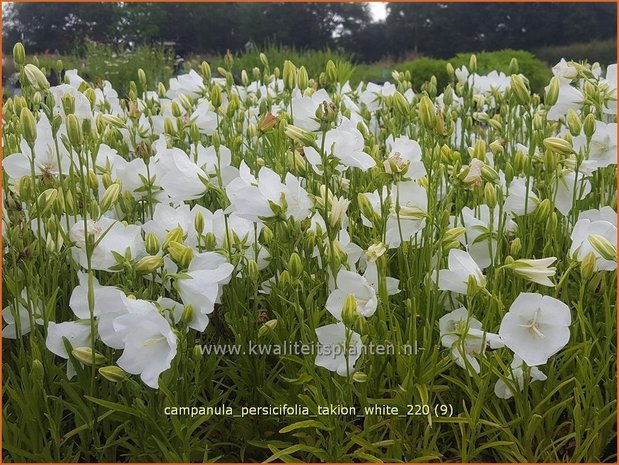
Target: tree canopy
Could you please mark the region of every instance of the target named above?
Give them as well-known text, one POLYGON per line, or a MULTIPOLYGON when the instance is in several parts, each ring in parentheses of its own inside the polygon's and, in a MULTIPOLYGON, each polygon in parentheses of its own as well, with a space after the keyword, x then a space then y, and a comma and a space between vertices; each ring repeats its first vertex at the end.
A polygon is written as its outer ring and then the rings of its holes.
POLYGON ((40 3, 24 2, 12 4, 3 10, 5 52, 21 39, 32 52, 57 51, 62 53, 78 51, 86 40, 123 45, 171 42, 180 53, 217 53, 241 50, 249 43, 259 46, 268 42, 304 49, 336 48, 353 53, 359 60, 370 61, 388 55, 399 57, 414 53, 438 57, 448 57, 462 51, 499 49, 508 47, 528 50, 545 45, 562 45, 616 36, 616 3, 388 3, 386 20, 373 23, 366 3, 311 3, 305 2, 283 3, 40 3))

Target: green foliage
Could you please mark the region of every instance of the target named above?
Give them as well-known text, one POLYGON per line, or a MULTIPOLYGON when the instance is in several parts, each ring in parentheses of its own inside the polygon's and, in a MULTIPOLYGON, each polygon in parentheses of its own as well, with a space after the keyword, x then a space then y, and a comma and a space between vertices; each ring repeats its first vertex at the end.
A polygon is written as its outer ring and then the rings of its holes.
POLYGON ((598 62, 602 65, 606 66, 616 62, 617 58, 617 43, 616 39, 611 39, 607 40, 599 40, 582 43, 577 43, 568 45, 540 47, 534 51, 535 56, 549 65, 552 66, 561 60, 561 58, 569 58, 576 61, 582 61, 586 60, 590 63, 598 62))
POLYGON ((129 88, 129 82, 137 80, 138 69, 143 69, 147 77, 148 85, 152 88, 157 82, 166 82, 172 77, 173 69, 173 57, 170 51, 160 46, 147 47, 143 45, 132 51, 120 51, 112 46, 90 42, 86 46, 87 67, 82 77, 95 83, 104 80, 108 80, 121 96, 125 96, 129 88))

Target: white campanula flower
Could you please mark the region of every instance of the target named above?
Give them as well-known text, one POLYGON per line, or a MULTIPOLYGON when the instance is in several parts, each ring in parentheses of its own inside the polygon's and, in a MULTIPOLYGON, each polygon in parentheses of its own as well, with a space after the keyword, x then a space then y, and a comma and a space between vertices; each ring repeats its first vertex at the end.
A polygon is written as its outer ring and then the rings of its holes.
MULTIPOLYGON (((408 181, 395 184, 391 189, 390 198, 391 203, 390 212, 387 222, 386 241, 390 248, 399 247, 403 241, 408 241, 415 236, 425 227, 426 223, 427 204, 428 200, 426 189, 414 181, 408 181)), ((376 213, 380 213, 379 209, 376 213)))
POLYGON ((116 364, 128 373, 139 375, 143 382, 148 386, 156 389, 159 385, 159 377, 162 372, 169 369, 177 351, 177 337, 166 319, 156 311, 144 313, 129 313, 115 318, 113 322, 114 329, 124 341, 123 353, 116 364))
POLYGON ((552 71, 554 76, 555 76, 563 83, 569 84, 577 77, 578 71, 575 67, 570 65, 563 57, 557 64, 552 67, 552 71))
POLYGON ((331 99, 327 92, 323 89, 321 89, 308 96, 302 96, 298 90, 296 90, 291 102, 292 108, 293 124, 298 127, 307 131, 314 132, 320 130, 320 122, 316 117, 316 111, 323 102, 331 103, 331 99))
POLYGON ((202 333, 208 325, 208 314, 213 312, 215 303, 219 301, 222 286, 229 282, 234 268, 223 256, 215 252, 207 252, 205 253, 195 254, 189 265, 187 272, 177 280, 176 285, 181 299, 184 305, 191 305, 193 309, 193 318, 188 326, 202 333))
POLYGON ((393 95, 398 90, 393 83, 386 82, 382 85, 370 82, 367 85, 364 91, 359 95, 359 100, 370 112, 374 112, 380 108, 382 103, 382 98, 393 95))
POLYGON ((587 145, 587 137, 582 133, 573 139, 573 146, 575 151, 581 151, 588 156, 585 158, 590 162, 593 170, 617 164, 617 123, 605 123, 601 121, 596 121, 596 127, 589 143, 589 151, 586 153, 587 145))
MULTIPOLYGON (((567 82, 564 81, 560 83, 557 102, 548 110, 547 118, 554 121, 565 117, 569 109, 578 110, 580 109, 584 101, 584 96, 581 91, 571 85, 567 82)), ((548 85, 544 92, 548 92, 548 85)))
POLYGON ((612 260, 603 256, 596 243, 595 238, 596 235, 606 240, 610 245, 616 249, 617 245, 617 229, 616 224, 617 220, 615 211, 609 207, 604 207, 599 210, 588 210, 581 213, 572 231, 571 236, 572 241, 569 253, 572 256, 576 256, 577 260, 582 261, 589 253, 593 253, 596 258, 596 271, 607 270, 611 271, 617 269, 617 264, 616 259, 612 260))
MULTIPOLYGON (((378 270, 377 266, 376 261, 368 261, 363 277, 368 283, 377 293, 379 290, 379 283, 378 270)), ((393 277, 385 276, 385 282, 386 286, 388 295, 394 295, 400 292, 399 288, 399 280, 393 277)))
POLYGON ((439 319, 439 326, 441 338, 441 342, 444 347, 451 349, 451 355, 458 366, 466 369, 468 364, 476 373, 480 373, 480 366, 476 357, 483 354, 488 344, 492 349, 502 347, 502 343, 496 334, 489 333, 482 331, 482 323, 478 320, 469 315, 468 310, 464 307, 460 307, 445 315, 439 319))
MULTIPOLYGON (((325 136, 323 144, 321 135, 316 143, 319 148, 324 144, 324 149, 327 154, 336 158, 339 162, 338 169, 343 170, 350 167, 358 168, 365 171, 375 166, 376 162, 370 155, 364 152, 365 141, 361 132, 350 124, 343 124, 339 127, 328 131, 325 136)), ((323 170, 319 165, 322 165, 323 160, 318 151, 312 147, 305 147, 304 152, 307 159, 317 173, 321 174, 323 170)))
POLYGON ((471 279, 480 287, 485 287, 486 279, 479 267, 468 252, 457 249, 453 249, 449 251, 448 260, 448 269, 442 269, 438 271, 438 286, 440 290, 450 291, 462 294, 467 294, 468 284, 471 279))
POLYGON ((190 72, 170 79, 169 84, 169 88, 166 94, 167 97, 171 99, 178 97, 180 95, 185 95, 193 97, 197 97, 201 95, 204 90, 204 82, 203 77, 199 75, 196 71, 192 70, 190 72))
POLYGON ((2 337, 9 339, 16 339, 31 332, 31 321, 39 325, 43 324, 43 316, 44 308, 39 301, 32 301, 29 299, 27 289, 23 289, 20 296, 17 300, 15 308, 12 302, 2 310, 2 316, 6 324, 2 329, 2 337))
MULTIPOLYGON (((3 158, 2 165, 10 180, 18 181, 22 177, 32 175, 31 160, 33 163, 35 176, 46 175, 58 176, 61 172, 65 175, 69 174, 71 163, 71 158, 67 149, 62 143, 58 143, 58 150, 56 150, 56 144, 50 122, 45 113, 42 111, 39 112, 39 119, 36 125, 37 136, 34 145, 34 150, 31 150, 25 140, 21 141, 20 146, 21 152, 10 154, 3 158)), ((59 128, 56 138, 66 134, 66 128, 63 123, 59 128)))
POLYGON ((72 248, 72 252, 75 259, 84 269, 88 268, 88 260, 86 248, 86 234, 93 235, 97 245, 93 248, 90 265, 95 270, 115 271, 111 268, 118 263, 112 252, 125 256, 128 252, 132 259, 140 259, 146 254, 141 234, 141 228, 137 225, 129 225, 104 216, 97 220, 78 218, 77 222, 72 226, 69 232, 69 238, 76 244, 72 248))
POLYGON ((257 179, 251 174, 247 165, 242 161, 238 177, 226 186, 226 192, 231 203, 228 212, 236 212, 238 216, 256 222, 278 215, 282 215, 286 217, 292 217, 297 220, 302 220, 309 216, 312 205, 311 199, 301 184, 299 179, 289 173, 285 176, 285 182, 281 181, 280 175, 269 168, 263 166, 258 173, 257 179))
POLYGON ((347 328, 342 322, 319 327, 315 330, 318 340, 318 353, 315 360, 316 365, 325 368, 330 371, 336 372, 339 376, 346 376, 355 372, 354 366, 361 355, 363 350, 363 345, 361 341, 361 336, 347 328))
POLYGON ((157 183, 163 188, 163 192, 174 202, 178 202, 192 200, 200 198, 206 192, 206 187, 204 183, 201 179, 207 179, 208 175, 183 151, 177 148, 168 149, 160 146, 153 160, 156 164, 157 183))
POLYGON ((90 103, 87 97, 72 86, 67 84, 63 84, 52 87, 49 89, 54 99, 54 113, 62 115, 66 118, 66 116, 63 104, 63 99, 66 95, 70 95, 75 100, 75 110, 73 114, 81 121, 86 119, 91 120, 93 119, 93 115, 90 103))
POLYGON ((511 215, 513 217, 522 216, 534 212, 539 202, 539 198, 534 191, 534 179, 530 177, 528 187, 527 186, 527 180, 521 176, 517 178, 514 178, 507 188, 508 194, 503 205, 504 211, 511 215))
POLYGON ((556 267, 549 267, 557 260, 556 257, 548 257, 550 258, 538 259, 520 259, 506 266, 509 268, 517 275, 535 283, 546 286, 554 287, 554 283, 549 278, 555 275, 556 271, 556 267))
POLYGON ((530 380, 530 382, 539 381, 545 381, 548 377, 536 367, 527 367, 519 356, 514 356, 513 362, 511 364, 510 369, 510 373, 508 377, 510 384, 508 385, 506 381, 501 378, 496 382, 494 390, 496 397, 503 399, 508 399, 513 397, 514 393, 511 386, 516 386, 521 392, 524 386, 525 369, 528 369, 530 380))
POLYGON ((201 133, 209 136, 215 133, 219 123, 219 119, 216 112, 212 111, 210 102, 206 101, 203 101, 198 104, 195 110, 190 117, 190 121, 196 124, 201 133))
POLYGON ((591 191, 591 183, 583 174, 570 170, 566 169, 555 175, 552 184, 554 195, 554 202, 557 209, 565 216, 569 214, 574 205, 574 200, 578 201, 586 197, 591 191))
POLYGON ((503 93, 506 89, 510 87, 511 83, 510 77, 501 72, 493 71, 492 71, 486 75, 480 75, 476 74, 469 76, 469 80, 476 94, 489 95, 494 91, 503 93))
POLYGON ((605 79, 602 80, 607 89, 609 99, 606 103, 603 109, 604 113, 613 115, 617 115, 617 63, 610 65, 607 67, 605 79))
POLYGON ((536 366, 545 364, 549 358, 563 348, 569 340, 570 336, 571 315, 569 307, 564 303, 552 297, 534 293, 521 293, 514 301, 505 315, 500 325, 499 334, 506 347, 510 349, 529 366, 536 366))
POLYGON ((401 136, 396 138, 392 135, 389 135, 385 141, 385 143, 387 154, 387 160, 399 158, 408 165, 408 169, 406 173, 406 177, 416 180, 426 175, 426 170, 421 158, 422 154, 421 147, 417 141, 411 139, 406 136, 401 136))
POLYGON ((356 273, 342 269, 339 272, 336 279, 336 289, 332 291, 327 300, 326 305, 327 310, 338 320, 342 320, 342 311, 344 303, 349 295, 353 295, 356 300, 357 306, 356 310, 359 315, 366 317, 372 316, 375 312, 378 304, 376 291, 364 277, 356 273))
POLYGON ((80 347, 90 347, 91 343, 91 327, 89 321, 68 321, 60 323, 48 322, 46 342, 46 348, 56 355, 64 359, 69 360, 67 364, 67 375, 70 380, 76 373, 71 361, 65 345, 64 338, 66 338, 73 349, 80 347))

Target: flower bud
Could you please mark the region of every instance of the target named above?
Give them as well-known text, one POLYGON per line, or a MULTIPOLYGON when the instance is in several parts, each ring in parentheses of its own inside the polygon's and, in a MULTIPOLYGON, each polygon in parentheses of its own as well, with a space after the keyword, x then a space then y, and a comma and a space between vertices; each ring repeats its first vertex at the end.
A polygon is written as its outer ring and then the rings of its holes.
POLYGON ((565 156, 570 155, 573 151, 572 144, 566 140, 562 138, 558 137, 550 137, 545 139, 544 139, 543 143, 546 148, 551 151, 560 155, 565 156))
POLYGON ((585 135, 589 140, 595 132, 596 128, 596 121, 595 117, 593 113, 590 113, 585 117, 583 127, 585 135))
POLYGON ((215 84, 211 90, 211 103, 215 109, 217 109, 221 106, 222 102, 222 90, 220 86, 216 84, 215 84))
POLYGON ((593 274, 596 268, 597 264, 597 258, 593 252, 589 252, 584 258, 581 263, 580 270, 583 280, 588 280, 593 274))
POLYGON ((77 117, 73 114, 69 114, 66 119, 67 132, 70 142, 74 148, 80 148, 83 142, 83 138, 81 126, 77 117))
POLYGON ((108 187, 105 192, 101 201, 100 207, 102 212, 106 212, 109 209, 115 204, 118 199, 119 194, 121 189, 119 183, 114 183, 108 187))
POLYGON ((498 174, 494 169, 489 166, 484 164, 481 168, 480 170, 480 174, 482 179, 487 182, 493 183, 497 183, 501 180, 498 174))
POLYGON ((342 309, 342 320, 348 327, 352 327, 359 316, 357 312, 357 302, 355 297, 352 293, 346 296, 342 309))
POLYGON ((316 135, 304 130, 296 126, 288 124, 285 128, 285 134, 294 141, 305 147, 308 146, 313 146, 315 143, 316 135))
POLYGON ((595 250, 599 253, 601 257, 607 260, 615 261, 617 258, 617 252, 616 248, 609 240, 602 236, 598 234, 591 234, 587 237, 589 242, 595 250))
POLYGON ((579 135, 581 131, 582 127, 581 119, 577 113, 571 108, 567 111, 567 124, 570 131, 571 135, 575 137, 579 135))
POLYGON ((518 256, 522 248, 521 240, 517 237, 511 242, 510 247, 510 255, 514 256, 518 256))
POLYGON ((477 59, 475 54, 473 54, 470 56, 469 63, 469 69, 470 73, 475 73, 477 70, 477 59))
POLYGON ((32 178, 28 176, 24 176, 19 180, 18 189, 19 196, 22 201, 27 202, 31 199, 33 192, 33 187, 32 178))
POLYGON ((354 382, 363 383, 367 382, 368 378, 368 375, 362 372, 355 372, 352 377, 352 378, 354 382))
POLYGON ((163 265, 163 257, 156 255, 149 255, 139 260, 135 265, 134 270, 139 274, 149 274, 154 272, 163 265))
POLYGON ((58 190, 53 188, 49 188, 40 194, 37 200, 37 204, 39 209, 40 215, 44 214, 47 211, 52 207, 58 195, 58 190))
POLYGON ((362 214, 371 222, 374 224, 378 221, 378 216, 375 211, 369 199, 362 193, 358 193, 357 197, 357 201, 362 214))
POLYGON ((280 273, 279 278, 279 282, 280 286, 284 289, 286 289, 290 288, 292 283, 292 279, 290 273, 286 270, 285 270, 280 273))
POLYGON ((142 89, 142 90, 146 90, 147 84, 147 78, 145 73, 143 69, 139 67, 137 74, 138 78, 138 82, 139 82, 142 89))
POLYGON ((261 234, 262 236, 262 242, 267 246, 271 244, 273 240, 274 236, 273 231, 267 226, 265 226, 262 230, 261 234))
POLYGON ((555 105, 558 99, 560 87, 560 81, 558 77, 554 76, 551 80, 549 85, 546 87, 544 101, 546 105, 551 106, 555 105))
POLYGON ((255 260, 251 259, 252 260, 248 260, 248 262, 246 266, 246 274, 251 283, 257 283, 259 278, 259 271, 257 263, 255 260))
POLYGON ((535 213, 535 217, 538 222, 545 222, 550 214, 552 210, 552 203, 550 199, 543 199, 537 206, 535 213))
POLYGON ((184 230, 179 226, 170 230, 166 235, 164 239, 162 247, 164 251, 168 249, 170 242, 174 242, 182 244, 184 237, 184 230))
POLYGON ((117 366, 106 366, 98 369, 99 374, 106 379, 111 382, 121 382, 127 378, 126 372, 117 366))
POLYGON ((396 110, 403 116, 407 116, 409 113, 409 106, 408 102, 402 93, 396 91, 392 98, 393 98, 393 104, 396 110))
POLYGON ((484 195, 485 201, 492 212, 497 204, 497 196, 495 186, 491 183, 486 183, 484 190, 484 195))
POLYGON ((146 236, 145 242, 145 246, 146 250, 150 255, 154 255, 158 253, 159 251, 160 246, 158 238, 152 233, 148 233, 146 236))
POLYGON ((433 129, 436 125, 437 121, 436 112, 433 104, 429 97, 423 96, 419 103, 418 115, 419 119, 424 126, 428 129, 433 129))
POLYGON ((303 90, 307 89, 309 81, 309 78, 308 73, 305 67, 301 66, 298 70, 297 75, 297 82, 299 89, 303 90))
POLYGON ((215 234, 212 232, 208 232, 208 233, 204 235, 204 246, 207 251, 213 251, 217 246, 217 240, 215 234))
POLYGON ((283 67, 283 76, 284 86, 287 90, 291 90, 296 87, 297 75, 297 70, 294 64, 289 60, 285 60, 283 67))
POLYGON ((16 64, 21 66, 25 64, 26 58, 25 48, 21 42, 18 42, 14 45, 13 50, 13 57, 14 61, 16 64))
POLYGON ((72 354, 78 361, 85 365, 90 366, 95 365, 99 365, 106 362, 106 358, 101 354, 89 347, 80 347, 73 349, 72 354))
POLYGON ((509 73, 513 75, 518 73, 519 69, 519 67, 517 59, 515 57, 511 59, 509 66, 509 73))
POLYGON ((185 268, 189 265, 193 256, 193 249, 178 242, 172 241, 168 243, 168 251, 173 260, 177 263, 180 267, 185 268))
POLYGON ((39 90, 44 90, 49 89, 50 85, 42 71, 38 67, 33 64, 26 64, 23 69, 24 74, 27 80, 34 89, 39 90))
POLYGON ((301 277, 303 270, 303 265, 300 257, 297 253, 293 253, 290 257, 288 264, 288 269, 293 279, 297 279, 301 277))
POLYGON ((37 136, 36 122, 32 113, 28 108, 25 107, 21 109, 20 116, 20 123, 24 134, 24 138, 30 147, 33 147, 37 136))
POLYGON ((522 76, 521 75, 513 74, 511 77, 511 88, 513 92, 516 97, 517 102, 522 105, 528 105, 530 101, 530 92, 522 76))

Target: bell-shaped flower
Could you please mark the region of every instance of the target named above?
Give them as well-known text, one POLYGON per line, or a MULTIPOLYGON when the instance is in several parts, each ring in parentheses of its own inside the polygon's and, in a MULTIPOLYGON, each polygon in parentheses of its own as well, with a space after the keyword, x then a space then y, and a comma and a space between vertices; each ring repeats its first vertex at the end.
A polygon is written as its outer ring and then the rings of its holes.
POLYGON ((579 135, 573 139, 573 146, 575 151, 581 151, 587 155, 587 159, 591 164, 593 170, 617 164, 617 123, 605 123, 601 121, 596 121, 596 126, 595 131, 591 137, 588 147, 589 151, 587 153, 587 137, 583 134, 579 135))
MULTIPOLYGON (((375 261, 368 262, 363 276, 371 287, 377 292, 379 291, 379 281, 378 270, 377 265, 375 261)), ((399 280, 393 277, 385 276, 385 282, 388 295, 394 295, 400 292, 399 287, 399 280)))
POLYGON ((604 270, 611 271, 617 269, 617 264, 616 259, 610 259, 608 253, 601 249, 600 244, 605 241, 616 250, 617 242, 616 212, 609 207, 605 207, 600 210, 588 210, 580 214, 578 220, 574 226, 571 236, 572 243, 570 247, 570 256, 576 256, 577 260, 582 261, 589 253, 593 253, 597 260, 595 270, 598 271, 604 270))
POLYGON ((342 310, 347 297, 350 295, 354 296, 357 304, 356 310, 357 314, 366 317, 372 316, 376 311, 378 303, 375 289, 370 284, 365 278, 357 273, 343 269, 339 271, 336 280, 336 288, 329 294, 326 304, 327 309, 337 320, 342 320, 342 310))
POLYGON ((473 282, 480 287, 485 287, 486 281, 485 277, 477 264, 468 252, 457 249, 453 249, 449 251, 448 260, 448 269, 442 269, 438 271, 438 286, 440 290, 456 292, 462 294, 467 294, 469 283, 473 282))
POLYGON ((555 275, 556 271, 556 268, 550 266, 557 260, 556 257, 548 257, 550 258, 538 259, 519 259, 508 265, 505 266, 512 270, 514 274, 535 283, 550 287, 554 287, 554 283, 549 278, 555 275))
POLYGON ((606 75, 602 82, 606 85, 608 99, 603 109, 604 113, 613 115, 617 115, 617 63, 608 66, 606 71, 606 75))
POLYGON ((580 173, 577 175, 575 171, 565 169, 556 175, 552 183, 554 191, 554 202, 557 208, 564 216, 568 215, 574 206, 574 202, 582 199, 588 195, 591 191, 591 183, 580 173))
MULTIPOLYGON (((323 143, 321 135, 316 143, 318 147, 324 145, 324 149, 327 155, 334 158, 338 161, 338 168, 340 171, 350 167, 354 167, 366 171, 376 165, 375 160, 368 154, 364 152, 365 142, 363 136, 359 130, 350 124, 342 124, 340 127, 329 130, 326 134, 323 143)), ((322 166, 323 160, 318 151, 313 147, 305 147, 304 152, 307 159, 317 173, 321 174, 325 170, 322 166)))
POLYGON ((217 129, 219 123, 219 119, 216 112, 212 111, 210 102, 205 100, 198 104, 195 110, 190 117, 190 121, 196 124, 201 134, 209 136, 213 135, 217 129))
MULTIPOLYGON (((578 110, 580 109, 585 99, 581 91, 572 86, 567 82, 564 81, 560 83, 557 102, 549 109, 547 116, 548 120, 555 121, 565 117, 567 114, 569 109, 578 110)), ((549 85, 547 86, 544 92, 548 92, 549 85)))
POLYGON ((159 377, 162 372, 169 369, 177 351, 177 337, 166 319, 156 311, 144 313, 129 313, 115 318, 113 322, 114 329, 124 340, 123 353, 116 364, 128 373, 139 375, 143 382, 150 387, 157 389, 159 385, 159 377))
POLYGON ((390 211, 386 226, 386 242, 390 248, 394 248, 399 247, 402 241, 407 241, 412 238, 424 228, 426 224, 427 202, 427 194, 426 189, 418 184, 414 181, 398 182, 392 187, 390 195, 391 204, 390 211))
POLYGON ((86 246, 86 235, 92 235, 96 245, 93 249, 90 264, 93 270, 116 271, 112 268, 118 263, 113 253, 114 252, 124 256, 128 253, 132 259, 142 258, 145 254, 144 244, 141 235, 141 228, 137 225, 128 225, 107 217, 102 217, 96 221, 89 219, 85 221, 81 218, 70 228, 69 237, 75 244, 72 251, 75 260, 84 268, 88 268, 88 260, 86 246))
POLYGON ((191 70, 188 74, 179 75, 175 78, 171 78, 169 82, 169 88, 165 95, 171 99, 177 98, 180 95, 186 95, 192 97, 197 97, 201 95, 204 90, 204 82, 203 77, 198 74, 195 70, 191 70))
POLYGON ((521 177, 513 179, 507 188, 508 194, 505 200, 503 208, 505 211, 513 217, 520 216, 532 213, 536 209, 539 202, 539 199, 533 189, 533 178, 530 177, 528 189, 527 186, 526 179, 521 177))
MULTIPOLYGON (((526 364, 518 356, 514 356, 514 359, 510 367, 510 374, 508 378, 509 384, 502 378, 501 378, 496 382, 494 390, 496 397, 503 399, 508 399, 513 397, 514 393, 512 390, 512 386, 522 391, 524 387, 525 371, 526 364)), ((539 381, 545 381, 548 377, 536 367, 529 367, 528 371, 530 382, 539 381)))
POLYGON ((577 77, 578 71, 575 67, 571 65, 563 58, 556 64, 552 67, 552 71, 553 75, 557 77, 561 83, 569 84, 577 77))
POLYGON ((201 332, 205 330, 208 324, 208 314, 213 312, 215 303, 219 301, 222 286, 230 281, 231 275, 234 268, 223 255, 213 252, 195 254, 187 270, 175 283, 184 306, 191 305, 193 309, 193 318, 189 324, 189 327, 201 332))
POLYGON ((51 125, 45 113, 41 110, 39 113, 39 119, 36 125, 36 138, 34 144, 34 150, 32 151, 25 140, 20 141, 20 148, 21 152, 10 154, 3 158, 2 165, 10 180, 18 180, 23 177, 32 175, 32 171, 31 160, 34 164, 34 176, 46 175, 57 176, 62 172, 64 176, 68 174, 71 164, 71 159, 69 153, 63 143, 58 142, 58 149, 56 149, 56 139, 59 139, 62 135, 66 135, 66 128, 64 124, 61 125, 55 139, 51 125))
POLYGON ((179 202, 198 199, 205 193, 206 187, 201 179, 207 179, 207 174, 194 162, 189 157, 185 152, 178 148, 161 148, 154 159, 156 163, 157 184, 162 187, 165 194, 174 202, 179 202))
POLYGON ((545 364, 549 358, 560 350, 568 343, 570 336, 571 315, 569 307, 564 303, 552 297, 534 293, 520 293, 504 316, 499 329, 499 334, 505 345, 510 349, 529 366, 536 366, 545 364))
POLYGON ((325 89, 320 89, 312 94, 311 96, 301 96, 298 90, 293 97, 291 102, 294 125, 307 131, 314 132, 320 130, 320 122, 316 116, 316 111, 323 102, 331 103, 331 99, 325 89))
POLYGON ((44 309, 40 302, 36 301, 30 301, 28 296, 27 289, 23 289, 20 298, 16 299, 16 307, 11 304, 2 309, 2 316, 6 324, 2 329, 2 337, 9 339, 16 339, 31 332, 31 321, 39 325, 43 324, 43 315, 44 309))
POLYGON ((476 357, 483 354, 487 345, 494 349, 502 347, 502 343, 496 334, 489 333, 482 331, 482 323, 478 320, 469 315, 468 311, 465 307, 461 307, 445 315, 439 319, 439 327, 441 338, 441 342, 444 347, 451 349, 451 355, 458 366, 466 369, 468 364, 476 373, 480 373, 480 366, 476 357))
POLYGON ((397 166, 403 164, 407 165, 406 177, 416 180, 426 175, 426 170, 421 158, 422 154, 421 148, 418 142, 405 136, 401 136, 396 138, 390 134, 385 141, 385 145, 387 152, 387 159, 385 163, 397 166))
POLYGON ((319 327, 315 330, 318 340, 318 351, 315 361, 315 365, 325 368, 336 373, 341 376, 347 376, 354 373, 355 369, 354 365, 362 354, 363 350, 363 346, 360 335, 347 328, 342 322, 319 327))
POLYGON ((63 99, 68 95, 74 98, 75 105, 73 114, 81 121, 86 119, 91 120, 93 119, 93 115, 90 102, 86 96, 70 85, 66 84, 62 84, 57 86, 52 87, 49 89, 54 99, 54 113, 59 114, 66 118, 66 115, 63 104, 63 99))
MULTIPOLYGON (((60 323, 50 322, 48 324, 46 342, 46 348, 56 355, 64 359, 69 360, 69 355, 65 345, 64 338, 66 338, 73 349, 80 347, 91 347, 91 327, 89 321, 69 321, 60 323)), ((68 378, 72 378, 76 373, 71 361, 67 362, 67 374, 68 378)))

